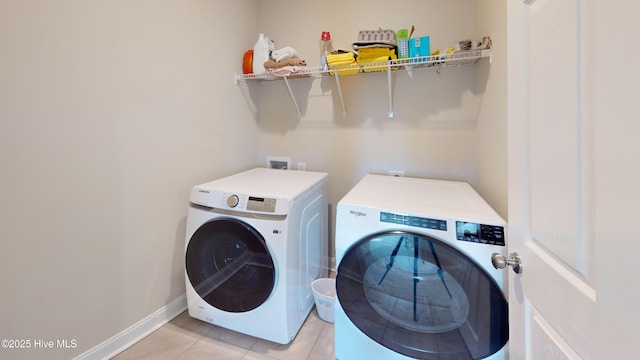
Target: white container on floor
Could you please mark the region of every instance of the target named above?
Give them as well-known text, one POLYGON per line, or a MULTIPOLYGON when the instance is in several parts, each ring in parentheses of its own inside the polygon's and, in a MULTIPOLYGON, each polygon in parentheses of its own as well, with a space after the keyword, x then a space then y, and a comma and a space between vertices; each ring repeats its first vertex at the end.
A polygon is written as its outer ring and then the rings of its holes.
POLYGON ((331 278, 321 278, 313 281, 311 285, 318 315, 321 319, 332 324, 334 321, 334 313, 336 293, 335 279, 331 278))

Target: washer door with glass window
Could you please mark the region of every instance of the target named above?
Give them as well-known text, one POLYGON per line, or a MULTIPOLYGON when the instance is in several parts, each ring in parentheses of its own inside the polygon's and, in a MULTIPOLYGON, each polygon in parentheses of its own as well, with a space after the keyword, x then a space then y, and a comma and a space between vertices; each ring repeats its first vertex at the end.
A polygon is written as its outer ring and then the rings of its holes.
POLYGON ((371 339, 396 352, 416 359, 479 359, 487 357, 502 349, 508 339, 508 307, 507 300, 498 286, 476 263, 450 245, 431 237, 415 233, 395 231, 378 234, 361 240, 346 252, 338 267, 336 282, 338 301, 352 323, 371 339))
POLYGON ((188 243, 186 251, 186 273, 191 284, 199 296, 212 306, 221 310, 238 313, 252 310, 264 303, 273 291, 275 282, 275 269, 273 260, 268 250, 264 239, 260 233, 251 226, 241 221, 230 218, 221 218, 206 223, 196 230, 188 243))

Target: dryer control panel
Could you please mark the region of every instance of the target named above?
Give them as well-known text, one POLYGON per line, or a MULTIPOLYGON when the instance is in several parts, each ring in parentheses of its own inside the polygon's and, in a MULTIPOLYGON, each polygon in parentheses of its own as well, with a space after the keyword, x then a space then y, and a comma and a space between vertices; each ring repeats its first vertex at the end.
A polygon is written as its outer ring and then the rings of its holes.
POLYGON ((290 203, 288 199, 270 197, 254 196, 238 193, 234 193, 223 191, 217 191, 205 188, 195 187, 192 190, 189 201, 193 204, 210 208, 253 213, 259 213, 271 215, 286 215, 290 207, 290 203))
POLYGON ((263 213, 276 213, 277 209, 278 200, 274 198, 269 198, 252 196, 241 194, 233 194, 223 193, 221 197, 221 203, 219 207, 223 209, 231 209, 239 211, 245 211, 263 213))
POLYGON ((247 210, 272 213, 276 211, 276 199, 270 198, 257 197, 249 196, 247 204, 247 210))
POLYGON ((482 224, 470 222, 456 221, 456 236, 457 240, 471 242, 494 245, 505 246, 504 227, 500 226, 482 224))

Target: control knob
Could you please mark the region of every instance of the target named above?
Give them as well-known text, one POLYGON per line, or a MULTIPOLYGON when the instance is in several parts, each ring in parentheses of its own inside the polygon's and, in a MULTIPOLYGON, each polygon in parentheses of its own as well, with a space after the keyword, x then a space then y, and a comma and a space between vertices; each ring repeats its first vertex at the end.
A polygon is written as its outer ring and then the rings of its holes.
POLYGON ((229 207, 234 208, 238 205, 239 201, 239 197, 236 195, 230 195, 227 199, 227 204, 229 207))

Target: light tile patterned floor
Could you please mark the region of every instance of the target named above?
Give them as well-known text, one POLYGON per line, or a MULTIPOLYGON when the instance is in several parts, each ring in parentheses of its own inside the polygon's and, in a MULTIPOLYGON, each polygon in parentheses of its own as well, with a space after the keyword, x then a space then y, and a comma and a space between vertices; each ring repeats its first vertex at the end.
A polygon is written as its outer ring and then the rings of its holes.
POLYGON ((167 324, 116 356, 112 360, 143 359, 166 360, 190 360, 205 359, 228 360, 334 360, 334 328, 333 324, 325 322, 318 317, 316 309, 314 308, 294 340, 289 345, 283 345, 263 340, 216 326, 191 318, 186 311, 167 324))

